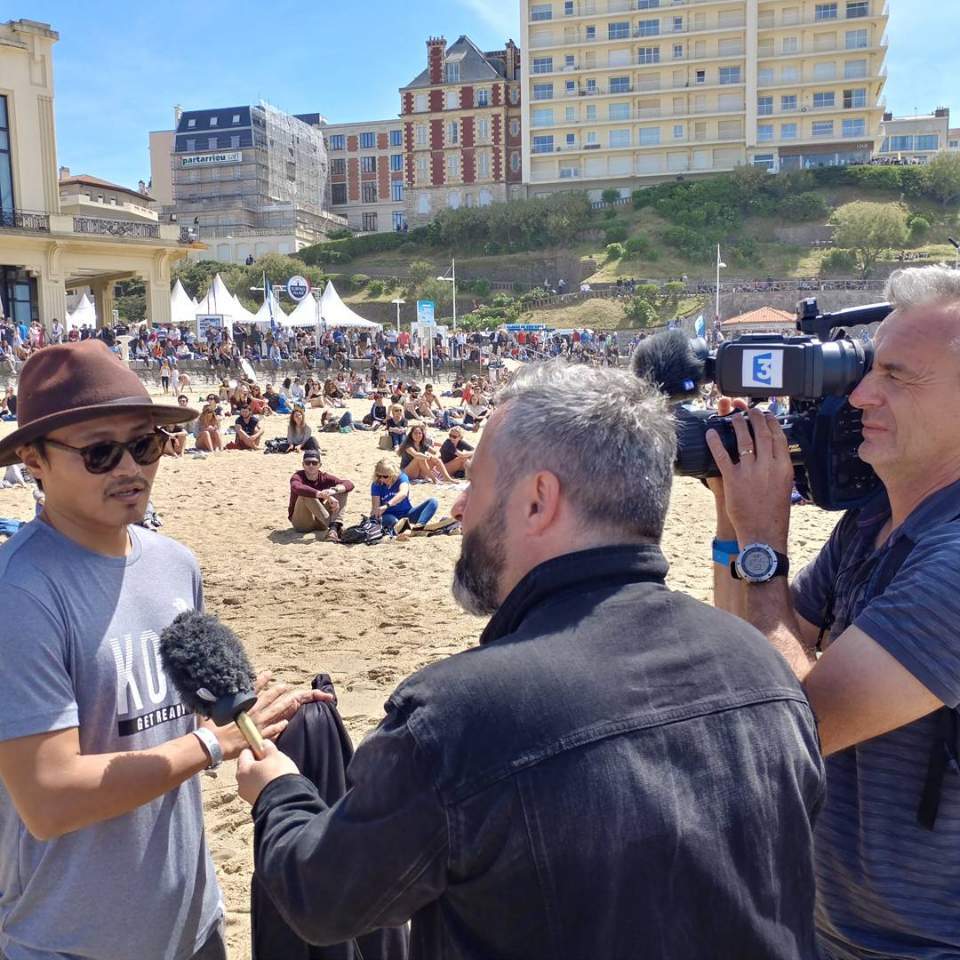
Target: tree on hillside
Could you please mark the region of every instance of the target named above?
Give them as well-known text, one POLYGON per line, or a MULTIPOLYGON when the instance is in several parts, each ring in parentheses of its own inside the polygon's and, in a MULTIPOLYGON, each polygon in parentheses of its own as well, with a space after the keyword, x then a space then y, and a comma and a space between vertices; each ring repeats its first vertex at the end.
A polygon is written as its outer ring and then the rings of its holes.
POLYGON ((931 160, 923 170, 923 178, 926 192, 945 207, 955 204, 960 200, 960 154, 948 152, 940 152, 931 160))
POLYGON ((655 323, 658 319, 658 313, 656 307, 647 299, 643 296, 636 296, 627 302, 624 313, 631 325, 639 327, 646 327, 655 323))
POLYGON ((857 201, 842 206, 835 211, 832 221, 836 227, 834 242, 837 248, 849 249, 855 254, 862 276, 866 278, 884 250, 902 248, 908 237, 907 211, 901 204, 886 204, 857 201))

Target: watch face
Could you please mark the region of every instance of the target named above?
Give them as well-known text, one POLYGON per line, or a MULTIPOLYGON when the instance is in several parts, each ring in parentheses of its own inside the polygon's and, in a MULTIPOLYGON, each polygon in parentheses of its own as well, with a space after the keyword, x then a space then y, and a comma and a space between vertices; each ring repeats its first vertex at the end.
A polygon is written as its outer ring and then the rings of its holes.
POLYGON ((739 559, 740 566, 744 574, 751 579, 761 579, 771 576, 777 565, 776 557, 770 548, 762 546, 753 546, 745 549, 739 559))

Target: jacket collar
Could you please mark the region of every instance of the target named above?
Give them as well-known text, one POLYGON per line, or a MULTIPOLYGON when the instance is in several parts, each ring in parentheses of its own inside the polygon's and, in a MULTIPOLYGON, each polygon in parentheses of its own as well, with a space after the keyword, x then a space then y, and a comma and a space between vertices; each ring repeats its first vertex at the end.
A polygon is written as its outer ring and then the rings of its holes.
POLYGON ((664 582, 669 566, 658 546, 651 544, 632 544, 596 548, 571 553, 545 561, 526 574, 500 606, 481 635, 480 644, 484 645, 516 631, 532 609, 564 591, 570 595, 592 589, 634 582, 664 582))

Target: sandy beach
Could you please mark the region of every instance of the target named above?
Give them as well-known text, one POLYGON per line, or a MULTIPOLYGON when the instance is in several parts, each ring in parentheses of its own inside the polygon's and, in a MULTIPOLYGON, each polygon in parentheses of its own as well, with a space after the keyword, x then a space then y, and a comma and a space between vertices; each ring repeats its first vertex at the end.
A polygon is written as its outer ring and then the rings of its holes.
MULTIPOLYGON (((228 451, 203 458, 163 459, 152 496, 164 524, 161 532, 188 546, 197 556, 204 578, 206 607, 230 625, 245 643, 254 664, 293 684, 308 684, 316 672, 330 673, 337 688, 341 711, 356 743, 381 718, 383 702, 401 679, 422 666, 475 644, 484 622, 461 613, 450 595, 450 579, 461 541, 457 535, 347 548, 292 531, 287 521, 288 480, 299 465, 299 456, 228 451)), ((230 960, 249 958, 249 885, 252 868, 250 809, 236 795, 232 763, 215 779, 203 777, 209 840, 225 897, 230 960)), ((670 563, 669 585, 708 602, 711 594, 710 541, 713 529, 713 498, 698 481, 677 480, 663 549, 670 563)), ((324 456, 324 470, 353 480, 357 487, 348 504, 346 522, 354 522, 371 505, 368 492, 374 465, 383 454, 377 447, 378 434, 357 432, 350 434, 317 434, 324 456)), ((808 505, 792 510, 791 560, 794 571, 815 554, 839 517, 808 505)), ((0 490, 0 516, 29 520, 35 507, 30 489, 0 490)), ((436 495, 441 513, 448 513, 458 493, 452 487, 419 485, 412 487, 413 503, 436 495)), ((287 416, 264 418, 266 437, 285 435, 287 416)), ((356 418, 370 409, 366 401, 349 404, 356 418)), ((307 420, 318 431, 321 410, 309 410, 307 420)), ((3 423, 0 435, 10 432, 14 425, 3 423)))

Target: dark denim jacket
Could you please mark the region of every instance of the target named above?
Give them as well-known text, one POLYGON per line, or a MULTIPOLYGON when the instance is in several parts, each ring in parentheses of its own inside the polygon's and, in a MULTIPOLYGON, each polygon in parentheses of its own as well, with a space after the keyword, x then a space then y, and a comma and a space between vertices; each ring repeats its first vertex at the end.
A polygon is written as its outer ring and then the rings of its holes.
POLYGON ((405 681, 388 700, 386 720, 359 746, 348 772, 353 787, 341 801, 328 809, 303 777, 282 777, 265 788, 254 810, 256 870, 286 919, 308 940, 334 942, 412 917, 411 956, 422 960, 515 958, 519 960, 612 960, 632 958, 814 958, 812 820, 823 799, 823 772, 812 714, 796 679, 760 633, 736 618, 665 588, 666 561, 654 545, 589 550, 549 561, 525 576, 487 626, 480 646, 430 666, 405 681))

